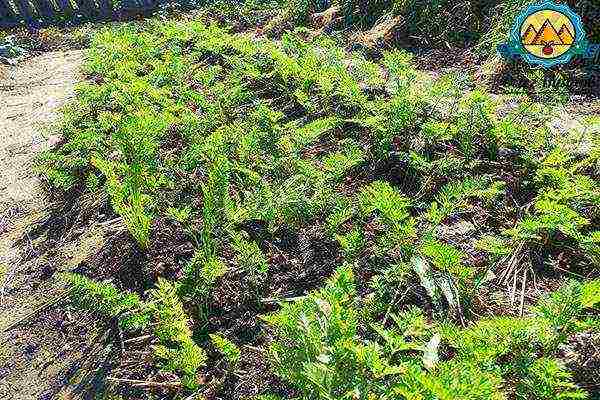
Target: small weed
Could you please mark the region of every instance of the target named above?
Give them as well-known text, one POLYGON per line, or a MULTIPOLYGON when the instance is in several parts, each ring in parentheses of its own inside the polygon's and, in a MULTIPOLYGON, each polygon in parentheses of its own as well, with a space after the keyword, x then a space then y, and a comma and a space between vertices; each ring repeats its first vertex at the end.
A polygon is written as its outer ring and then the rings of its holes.
POLYGON ((100 314, 106 318, 118 318, 121 327, 128 330, 136 330, 145 328, 148 325, 150 317, 147 308, 137 295, 133 293, 123 292, 110 283, 104 282, 98 282, 81 275, 71 273, 67 273, 62 276, 70 286, 70 295, 72 300, 78 307, 90 310, 100 314))

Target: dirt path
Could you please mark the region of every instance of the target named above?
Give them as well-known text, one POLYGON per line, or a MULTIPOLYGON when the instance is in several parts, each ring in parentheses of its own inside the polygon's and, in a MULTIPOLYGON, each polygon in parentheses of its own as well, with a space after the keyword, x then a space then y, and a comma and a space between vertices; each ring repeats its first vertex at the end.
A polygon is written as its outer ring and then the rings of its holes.
MULTIPOLYGON (((7 399, 21 400, 38 399, 71 398, 77 391, 77 385, 72 382, 92 381, 93 377, 84 378, 92 355, 98 356, 94 347, 99 341, 95 331, 85 327, 92 322, 83 315, 66 312, 53 304, 64 299, 64 290, 60 282, 54 275, 54 271, 62 269, 53 258, 38 252, 35 247, 35 238, 30 236, 31 224, 42 219, 49 205, 41 185, 32 169, 32 164, 37 154, 50 146, 56 139, 48 128, 57 120, 57 109, 74 96, 74 86, 81 78, 79 72, 84 53, 79 50, 46 53, 28 60, 18 66, 5 69, 0 76, 0 400, 7 399), (87 342, 81 338, 91 337, 87 342)), ((80 394, 86 391, 80 388, 80 394)))
POLYGON ((56 120, 56 111, 73 93, 73 87, 79 79, 78 73, 82 58, 82 50, 47 53, 29 60, 19 66, 6 70, 6 76, 0 78, 0 163, 3 167, 0 171, 0 211, 17 206, 22 207, 24 203, 29 205, 43 201, 43 197, 30 166, 32 157, 47 146, 48 135, 44 133, 44 127, 56 120))
MULTIPOLYGON (((0 79, 0 182, 0 255, 3 269, 4 281, 0 291, 3 311, 10 298, 10 293, 19 279, 19 251, 15 242, 23 235, 25 226, 46 206, 45 195, 32 168, 34 159, 38 153, 49 146, 49 127, 57 118, 57 109, 72 97, 74 86, 79 78, 79 68, 82 58, 82 51, 48 53, 28 60, 21 65, 8 69, 5 76, 0 79)), ((0 317, 0 327, 5 326, 16 316, 21 314, 13 308, 10 313, 3 313, 0 317)))

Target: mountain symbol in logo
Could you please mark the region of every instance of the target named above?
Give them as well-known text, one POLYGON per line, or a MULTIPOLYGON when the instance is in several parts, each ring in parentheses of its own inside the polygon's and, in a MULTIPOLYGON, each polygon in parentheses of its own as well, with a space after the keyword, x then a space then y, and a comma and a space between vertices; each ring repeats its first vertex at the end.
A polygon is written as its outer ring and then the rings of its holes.
POLYGON ((561 27, 558 32, 551 22, 547 18, 538 32, 532 24, 530 24, 522 35, 522 43, 525 45, 572 45, 575 40, 573 35, 569 28, 564 23, 561 27))
POLYGON ((562 43, 566 45, 570 45, 574 44, 575 40, 574 36, 573 35, 569 29, 564 23, 559 30, 558 33, 562 43))
POLYGON ((530 24, 523 35, 522 36, 522 43, 526 45, 532 44, 536 37, 538 33, 532 24, 530 24))
POLYGON ((550 21, 547 19, 542 26, 532 43, 532 44, 537 45, 544 45, 549 43, 558 44, 562 43, 562 42, 558 33, 550 21))

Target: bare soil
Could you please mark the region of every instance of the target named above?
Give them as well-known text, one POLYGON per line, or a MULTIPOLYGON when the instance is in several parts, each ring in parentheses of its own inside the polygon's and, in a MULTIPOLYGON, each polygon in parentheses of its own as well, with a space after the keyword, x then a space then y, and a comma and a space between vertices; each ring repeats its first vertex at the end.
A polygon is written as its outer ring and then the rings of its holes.
POLYGON ((82 50, 49 52, 32 58, 15 67, 3 67, 0 74, 0 399, 28 400, 33 399, 75 398, 89 392, 90 385, 97 385, 98 377, 85 371, 103 371, 97 366, 105 361, 103 339, 107 330, 95 323, 91 316, 64 308, 64 288, 55 273, 77 264, 77 259, 98 243, 99 239, 90 233, 75 241, 56 243, 55 248, 40 247, 40 242, 47 242, 48 237, 32 228, 49 221, 57 221, 47 217, 52 214, 46 192, 33 169, 33 163, 37 154, 60 141, 59 137, 51 134, 51 125, 57 121, 57 110, 74 95, 74 86, 81 79, 79 70, 83 57, 82 50))

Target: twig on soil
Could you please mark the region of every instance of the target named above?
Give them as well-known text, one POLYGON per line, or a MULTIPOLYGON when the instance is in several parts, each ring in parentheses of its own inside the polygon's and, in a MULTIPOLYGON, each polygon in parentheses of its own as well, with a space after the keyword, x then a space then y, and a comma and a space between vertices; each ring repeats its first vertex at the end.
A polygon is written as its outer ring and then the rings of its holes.
POLYGON ((537 283, 537 278, 534 270, 533 267, 530 266, 530 270, 533 281, 534 288, 537 292, 538 288, 537 283))
POLYGON ((97 224, 104 228, 108 230, 120 230, 123 225, 123 221, 121 217, 120 217, 107 221, 99 223, 97 224))
POLYGON ((261 303, 265 303, 269 304, 276 303, 288 302, 292 302, 303 299, 307 296, 296 296, 298 297, 282 298, 265 298, 260 300, 261 303))
POLYGON ((517 287, 517 279, 518 271, 514 273, 513 278, 513 283, 510 298, 510 302, 511 306, 514 304, 515 300, 516 293, 517 287))
POLYGON ((568 270, 556 265, 552 265, 553 268, 565 273, 570 274, 577 277, 581 279, 585 279, 587 278, 583 276, 574 272, 568 270))
POLYGON ((135 350, 129 350, 125 352, 128 355, 132 355, 134 354, 140 356, 149 355, 153 353, 151 351, 135 350))
POLYGON ((134 343, 147 340, 147 339, 152 338, 152 335, 146 335, 138 337, 129 339, 123 341, 123 344, 127 344, 134 343))
POLYGON ((194 393, 182 400, 199 400, 204 398, 203 396, 199 396, 197 392, 194 393))
POLYGON ((526 242, 520 241, 516 249, 511 256, 507 267, 503 273, 499 276, 500 282, 507 283, 510 277, 515 270, 521 258, 521 252, 526 242))
MULTIPOLYGON (((506 288, 502 286, 497 284, 491 284, 492 287, 498 290, 502 290, 506 288)), ((537 299, 534 296, 530 295, 527 293, 525 293, 525 295, 526 299, 533 300, 537 299)))
POLYGON ((32 253, 36 258, 38 255, 37 251, 35 249, 31 240, 28 232, 25 232, 26 236, 27 237, 29 246, 32 253))
MULTIPOLYGON (((390 303, 388 307, 382 323, 385 326, 388 317, 391 310, 391 307, 395 304, 396 304, 399 291, 400 288, 397 288, 393 299, 390 303)), ((410 289, 411 288, 407 288, 403 294, 401 298, 403 299, 406 295, 410 289)))
POLYGON ((596 388, 600 387, 600 383, 596 384, 582 385, 580 387, 583 389, 587 389, 596 388))
POLYGON ((137 380, 131 379, 127 379, 112 377, 108 376, 105 380, 117 383, 130 384, 134 387, 160 387, 167 388, 178 389, 182 387, 181 382, 177 381, 169 382, 157 382, 137 380))
POLYGON ((121 358, 124 355, 125 351, 124 341, 123 338, 123 334, 120 326, 118 317, 116 317, 111 320, 111 326, 113 333, 116 337, 116 338, 119 348, 121 358))
POLYGON ((466 323, 464 317, 464 313, 462 309, 462 307, 460 303, 460 299, 459 294, 456 288, 454 287, 453 289, 455 293, 454 294, 456 298, 457 310, 461 325, 463 328, 466 327, 466 323))
POLYGON ((243 347, 244 347, 257 352, 261 352, 261 353, 266 351, 267 350, 256 347, 248 345, 244 345, 243 347))

